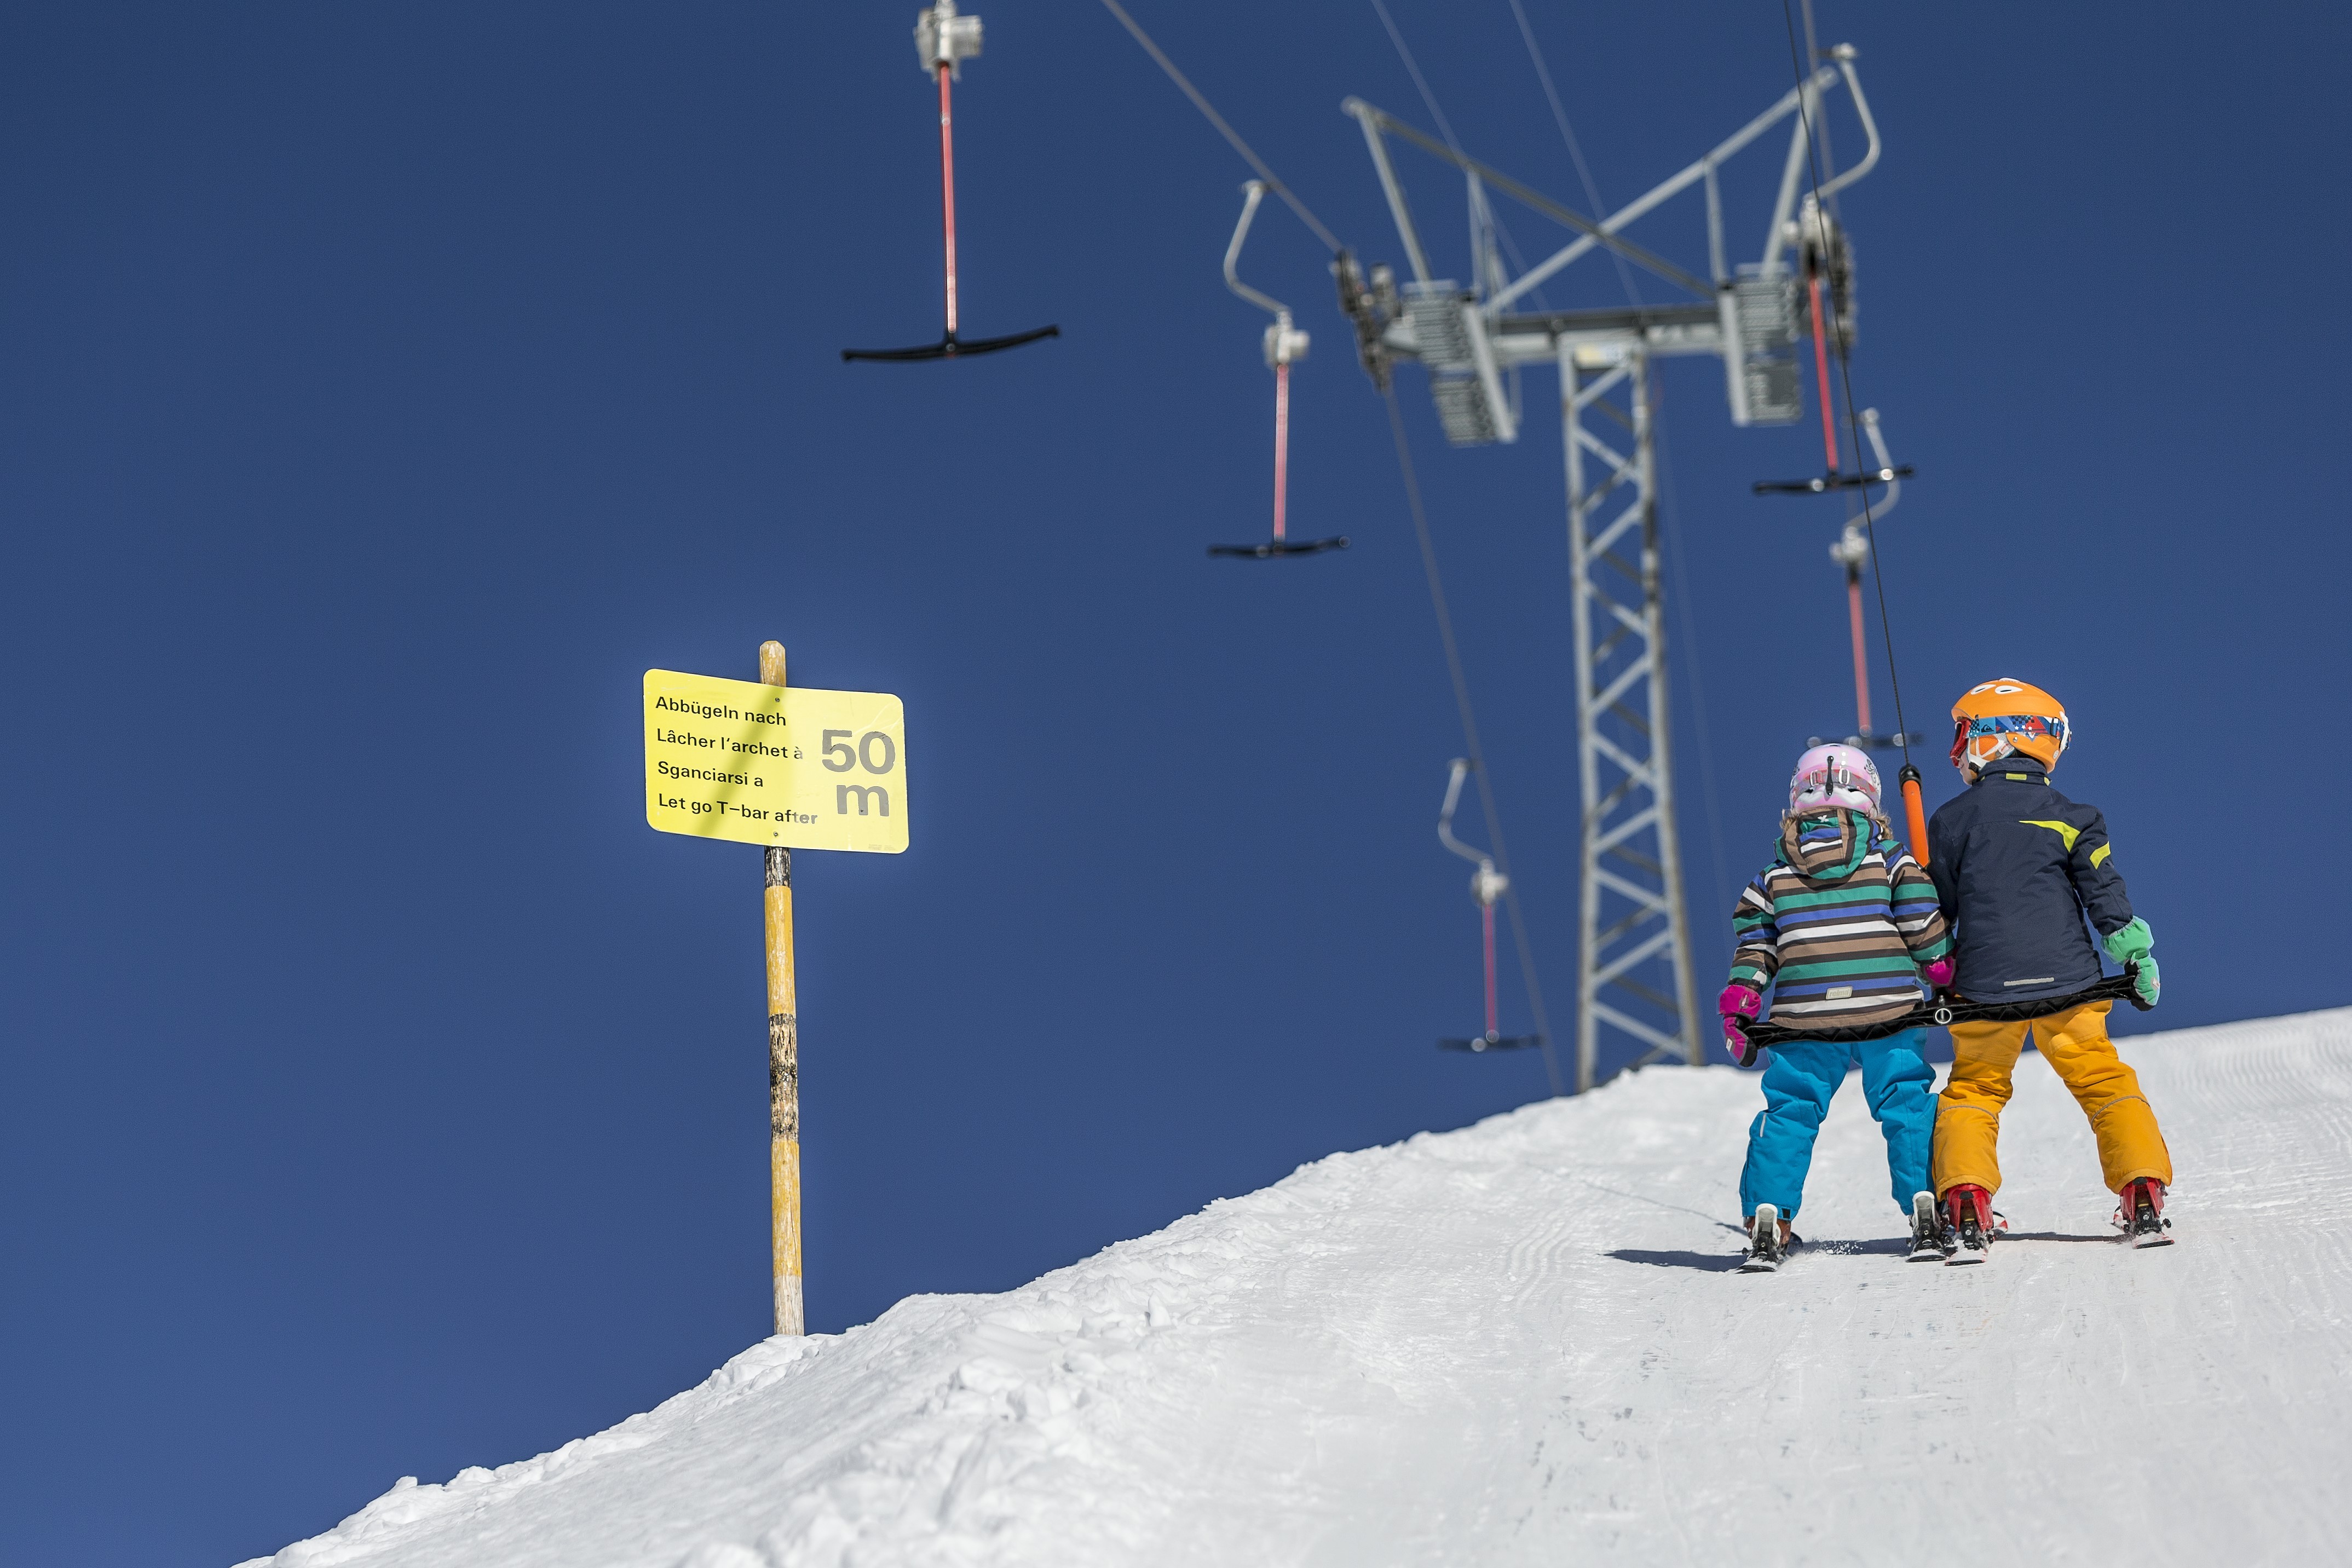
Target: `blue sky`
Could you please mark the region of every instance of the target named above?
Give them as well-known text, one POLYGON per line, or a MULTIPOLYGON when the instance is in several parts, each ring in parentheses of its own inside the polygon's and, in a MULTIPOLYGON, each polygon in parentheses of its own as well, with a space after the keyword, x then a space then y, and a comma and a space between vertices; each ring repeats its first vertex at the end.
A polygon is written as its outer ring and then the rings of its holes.
MULTIPOLYGON (((13 7, 0 30, 0 644, 12 681, 0 1053, 0 1560, 94 1564, 230 1562, 325 1528, 396 1479, 524 1458, 652 1405, 765 1332, 765 1089, 757 852, 655 835, 643 823, 638 679, 650 666, 751 679, 762 638, 788 643, 795 682, 901 694, 915 815, 908 855, 799 859, 810 1321, 838 1331, 909 1292, 999 1289, 1327 1152, 1465 1122, 1545 1092, 1535 1059, 1440 1057, 1431 1042, 1476 1026, 1475 914, 1431 826, 1459 734, 1379 399, 1353 363, 1314 238, 1269 205, 1247 266, 1316 338, 1294 386, 1293 528, 1355 537, 1347 554, 1263 565, 1206 561, 1202 545, 1262 531, 1269 419, 1257 316, 1216 275, 1247 171, 1092 0, 993 0, 957 103, 968 331, 1060 323, 1062 339, 985 362, 845 368, 835 351, 937 331, 936 161, 911 6, 13 7)), ((2079 730, 2059 784, 2103 807, 2168 981, 2158 1024, 2189 1025, 2345 1003, 2328 889, 2344 883, 2340 446, 2347 328, 2326 279, 2342 248, 2344 18, 2313 7, 1825 8, 1822 38, 1854 41, 1887 151, 1844 203, 1862 267, 1855 389, 1920 475, 1881 539, 1909 720, 1928 731, 1967 684, 2013 673, 2060 693, 2079 730)), ((1795 753, 1852 708, 1833 504, 1751 500, 1747 481, 1818 466, 1813 429, 1733 430, 1712 366, 1664 372, 1681 782, 1701 994, 1720 984, 1727 891, 1762 859, 1795 753)), ((1448 450, 1415 370, 1400 382, 1555 1026, 1570 1011, 1576 816, 1559 448, 1546 416, 1513 447, 1448 450)), ((1370 6, 1141 5, 1136 14, 1326 221, 1370 259, 1402 262, 1344 94, 1427 120, 1370 6)), ((1629 200, 1784 91, 1790 68, 1778 6, 1534 5, 1529 9, 1605 199, 1629 200)), ((1395 16, 1471 151, 1582 205, 1507 4, 1395 0, 1395 16)), ((1401 163, 1445 271, 1463 268, 1458 184, 1416 154, 1401 163)), ((1735 228, 1761 229, 1770 153, 1727 184, 1735 228)), ((1568 305, 1620 299, 1614 270, 1588 262, 1548 292, 1568 305)), ((1687 220, 1643 237, 1696 265, 1687 220)), ((1530 253, 1559 231, 1503 208, 1530 253)))

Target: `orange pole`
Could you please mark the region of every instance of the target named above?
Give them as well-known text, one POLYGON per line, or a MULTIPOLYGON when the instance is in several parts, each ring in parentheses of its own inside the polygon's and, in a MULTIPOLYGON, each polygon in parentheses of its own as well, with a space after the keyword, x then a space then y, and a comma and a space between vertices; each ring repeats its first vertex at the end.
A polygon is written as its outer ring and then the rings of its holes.
POLYGON ((1906 808, 1907 834, 1912 856, 1923 868, 1928 864, 1927 823, 1918 769, 1906 763, 1898 774, 1906 808))

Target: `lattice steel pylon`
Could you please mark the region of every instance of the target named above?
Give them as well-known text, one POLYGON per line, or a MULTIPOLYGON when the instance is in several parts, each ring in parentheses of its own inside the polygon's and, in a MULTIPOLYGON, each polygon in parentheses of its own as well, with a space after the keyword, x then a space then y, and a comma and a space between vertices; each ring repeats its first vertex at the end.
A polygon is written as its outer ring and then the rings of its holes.
POLYGON ((1564 343, 1558 355, 1567 491, 1582 823, 1580 831, 1577 1083, 1580 1093, 1594 1081, 1601 1024, 1646 1044, 1643 1063, 1669 1054, 1701 1060, 1674 802, 1670 721, 1648 353, 1632 345, 1608 368, 1587 374, 1574 347, 1564 343), (1623 431, 1615 444, 1592 429, 1592 416, 1606 412, 1623 431), (1666 989, 1646 984, 1636 974, 1663 968, 1666 989))
MULTIPOLYGON (((1514 442, 1521 427, 1519 371, 1549 361, 1559 367, 1572 586, 1581 820, 1577 1091, 1593 1086, 1605 1028, 1631 1038, 1640 1065, 1668 1057, 1700 1063, 1714 1023, 1696 1009, 1675 803, 1651 392, 1656 360, 1674 355, 1716 355, 1725 367, 1727 410, 1734 426, 1790 424, 1803 416, 1798 280, 1786 258, 1802 235, 1797 205, 1809 128, 1820 125, 1825 94, 1843 81, 1868 141, 1864 157, 1822 184, 1824 198, 1864 176, 1882 151, 1849 46, 1840 45, 1774 104, 1696 161, 1609 216, 1588 217, 1358 98, 1342 106, 1360 124, 1413 276, 1407 284, 1341 251, 1333 267, 1365 369, 1384 388, 1398 360, 1422 363, 1447 440, 1457 447, 1514 442), (1454 166, 1465 180, 1470 210, 1472 288, 1434 278, 1386 143, 1391 135, 1454 166), (1730 264, 1718 172, 1727 162, 1784 120, 1792 122, 1759 260, 1730 264), (1586 309, 1525 309, 1519 301, 1580 258, 1608 249, 1690 296, 1676 302, 1586 309), (1681 193, 1704 191, 1708 253, 1703 275, 1625 238, 1622 230, 1681 193), (1489 192, 1505 195, 1575 231, 1578 237, 1512 279, 1496 252, 1489 192)), ((1851 271, 1834 305, 1851 326, 1851 271)))

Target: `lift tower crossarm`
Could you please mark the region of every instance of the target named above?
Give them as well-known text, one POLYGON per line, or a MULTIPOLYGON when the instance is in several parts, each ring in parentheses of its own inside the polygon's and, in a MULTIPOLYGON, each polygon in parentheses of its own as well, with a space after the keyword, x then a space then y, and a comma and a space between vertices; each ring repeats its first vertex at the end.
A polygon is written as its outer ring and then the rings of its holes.
POLYGON ((1427 267, 1402 205, 1402 191, 1389 169, 1380 133, 1394 133, 1625 258, 1703 299, 1713 297, 1712 285, 1650 251, 1607 230, 1601 223, 1566 207, 1487 164, 1454 152, 1444 143, 1361 99, 1351 97, 1344 100, 1341 109, 1362 123, 1390 195, 1391 206, 1413 258, 1417 279, 1427 281, 1427 267))
POLYGON ((1342 110, 1358 119, 1417 283, 1426 285, 1432 280, 1430 268, 1412 220, 1401 183, 1397 179, 1381 134, 1381 121, 1387 118, 1380 111, 1352 97, 1343 102, 1342 110))
MULTIPOLYGON (((1776 103, 1701 158, 1601 221, 1600 227, 1612 235, 1699 181, 1712 178, 1713 172, 1798 107, 1801 89, 1792 88, 1776 103)), ((1601 244, 1598 238, 1588 234, 1560 249, 1487 300, 1485 308, 1490 315, 1499 314, 1507 306, 1601 244)), ((1832 190, 1862 176, 1876 160, 1878 144, 1875 129, 1864 108, 1861 115, 1870 136, 1870 151, 1863 163, 1833 183, 1832 190)), ((1837 67, 1822 66, 1806 86, 1816 93, 1835 78, 1837 67)), ((1862 101, 1858 82, 1853 86, 1858 108, 1862 101)), ((1717 225, 1710 213, 1711 240, 1717 225)))

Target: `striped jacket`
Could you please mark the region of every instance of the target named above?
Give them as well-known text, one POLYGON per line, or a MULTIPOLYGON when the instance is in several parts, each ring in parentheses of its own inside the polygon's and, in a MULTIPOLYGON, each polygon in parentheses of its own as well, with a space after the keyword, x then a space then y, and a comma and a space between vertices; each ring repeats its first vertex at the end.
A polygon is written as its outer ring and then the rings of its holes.
POLYGON ((1916 968, 1948 954, 1952 945, 1931 879, 1905 849, 1860 813, 1835 808, 1790 817, 1783 824, 1780 856, 1743 890, 1734 912, 1736 947, 1730 980, 1760 991, 1776 982, 1770 1014, 1785 1026, 1811 1021, 1844 1028, 1900 1017, 1921 997, 1916 968))

